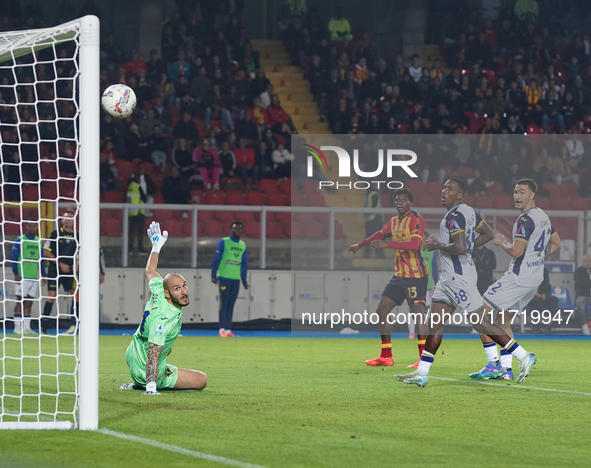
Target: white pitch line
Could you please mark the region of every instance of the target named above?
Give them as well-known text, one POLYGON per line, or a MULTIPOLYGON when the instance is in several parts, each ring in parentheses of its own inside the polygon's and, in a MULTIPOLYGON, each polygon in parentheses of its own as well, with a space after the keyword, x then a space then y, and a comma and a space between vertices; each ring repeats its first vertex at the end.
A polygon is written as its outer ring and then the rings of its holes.
POLYGON ((266 468, 266 467, 234 460, 219 456, 204 453, 190 450, 180 447, 156 441, 106 429, 99 429, 97 432, 107 435, 113 436, 121 439, 128 440, 140 443, 164 450, 181 454, 222 464, 244 468, 266 468))
POLYGON ((478 380, 465 380, 449 378, 440 377, 436 377, 428 376, 434 379, 450 381, 459 382, 464 382, 485 385, 497 387, 502 388, 510 388, 525 389, 543 391, 550 392, 563 393, 574 394, 578 395, 591 396, 591 393, 582 392, 565 390, 543 388, 539 387, 535 387, 518 385, 507 385, 505 386, 501 384, 480 381, 478 380))

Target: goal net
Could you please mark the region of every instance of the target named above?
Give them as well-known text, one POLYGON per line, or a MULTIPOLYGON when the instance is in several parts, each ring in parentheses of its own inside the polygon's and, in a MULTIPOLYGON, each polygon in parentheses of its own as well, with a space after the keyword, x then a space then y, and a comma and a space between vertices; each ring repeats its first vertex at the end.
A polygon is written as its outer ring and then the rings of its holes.
POLYGON ((0 227, 2 246, 0 261, 0 429, 97 429, 98 422, 99 192, 99 20, 92 15, 52 28, 0 33, 0 138, 2 162, 0 196, 0 227))

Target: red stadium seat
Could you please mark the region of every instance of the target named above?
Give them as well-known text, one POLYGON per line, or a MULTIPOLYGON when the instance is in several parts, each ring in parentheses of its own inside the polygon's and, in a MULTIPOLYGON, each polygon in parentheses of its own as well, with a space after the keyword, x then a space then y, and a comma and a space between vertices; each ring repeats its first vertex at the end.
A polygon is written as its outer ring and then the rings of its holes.
POLYGON ((204 228, 203 230, 204 236, 211 237, 219 237, 223 236, 228 235, 225 228, 225 224, 216 220, 209 220, 204 223, 204 228))
POLYGON ((301 239, 305 238, 303 225, 299 223, 293 223, 287 226, 290 226, 284 230, 286 231, 286 232, 290 238, 295 239, 301 239))
POLYGON ((227 191, 226 194, 226 204, 231 205, 243 205, 245 204, 244 197, 244 193, 241 191, 227 191))
POLYGON ((44 181, 51 180, 57 180, 58 169, 57 164, 57 160, 41 160, 39 168, 40 168, 40 173, 44 181))
POLYGON ((550 199, 547 197, 542 197, 536 196, 535 200, 536 204, 536 206, 544 210, 550 209, 550 199))
POLYGON ((346 238, 342 225, 337 221, 335 219, 335 238, 339 239, 343 239, 346 238))
POLYGON ((285 237, 285 233, 284 233, 282 224, 275 221, 271 221, 267 223, 266 228, 266 233, 268 238, 283 238, 285 237))
POLYGON ((57 182, 53 181, 44 180, 41 185, 41 194, 42 198, 51 200, 55 200, 57 197, 57 182))
POLYGON ((262 191, 267 194, 279 191, 278 184, 276 180, 274 179, 264 179, 260 180, 259 185, 262 191))
POLYGON ((305 195, 299 192, 295 192, 287 195, 290 195, 290 205, 293 206, 306 206, 306 199, 305 195))
MULTIPOLYGON (((570 199, 566 197, 562 196, 558 196, 550 199, 550 208, 554 210, 567 210, 571 209, 571 206, 570 199)), ((536 197, 536 204, 538 204, 538 199, 541 197, 536 197)))
POLYGON ((291 179, 281 179, 278 184, 277 186, 280 192, 286 194, 292 191, 291 183, 291 179))
POLYGON ((315 217, 314 213, 294 213, 293 218, 294 221, 304 224, 314 221, 315 221, 315 217))
POLYGON ((560 193, 560 188, 557 183, 551 182, 544 182, 542 188, 543 188, 549 191, 550 193, 551 198, 559 197, 560 193))
POLYGON ((113 237, 117 237, 122 235, 122 224, 120 220, 109 218, 111 219, 106 219, 102 221, 102 224, 104 235, 113 237))
POLYGON ((494 182, 494 183, 490 185, 487 189, 486 194, 489 196, 493 196, 501 195, 503 194, 503 190, 502 186, 500 182, 494 182))
POLYGON ((286 200, 284 195, 278 192, 273 192, 275 193, 268 194, 266 198, 267 204, 267 205, 274 206, 285 206, 286 204, 286 200))
POLYGON ((248 223, 256 221, 255 220, 255 212, 247 211, 237 211, 235 214, 235 219, 243 223, 244 224, 248 223))
POLYGON ((117 178, 123 182, 126 187, 133 171, 133 164, 128 161, 120 159, 116 159, 114 164, 118 171, 117 178))
POLYGON ((246 201, 246 205, 259 205, 257 206, 265 205, 265 196, 262 192, 254 191, 246 191, 245 194, 246 201))
POLYGON ((324 225, 328 225, 329 221, 329 213, 315 213, 314 215, 314 219, 324 225))
POLYGON ((472 177, 473 169, 467 166, 459 166, 457 170, 458 177, 459 177, 465 180, 471 177, 472 177))
POLYGON ((407 179, 404 184, 405 184, 405 187, 409 189, 415 196, 416 197, 417 196, 425 190, 425 185, 422 181, 421 179, 407 179))
POLYGON ((528 126, 526 131, 528 135, 537 134, 543 134, 544 132, 542 128, 534 124, 532 124, 528 126))
POLYGON ((248 238, 259 238, 260 236, 260 223, 254 222, 252 222, 245 225, 244 226, 244 236, 248 238))
POLYGON ((560 187, 560 191, 561 195, 565 196, 572 197, 577 195, 578 187, 574 182, 566 181, 562 183, 560 187))
POLYGON ((430 194, 431 195, 440 195, 442 192, 443 184, 437 181, 428 181, 426 187, 426 193, 430 194))
POLYGON ((325 238, 324 226, 320 223, 315 221, 311 221, 306 223, 305 228, 305 233, 307 238, 314 239, 320 239, 325 238))
POLYGON ((222 191, 218 190, 209 190, 205 192, 205 200, 201 202, 204 203, 212 205, 221 205, 225 203, 224 198, 224 194, 222 191))
POLYGON ((588 206, 588 202, 587 199, 579 196, 578 196, 571 198, 570 204, 570 208, 573 210, 587 210, 588 206))
POLYGON ((124 195, 122 192, 113 190, 114 191, 104 191, 103 194, 103 201, 106 203, 121 203, 125 201, 124 199, 124 195))
POLYGON ((235 214, 231 211, 223 211, 222 210, 214 212, 214 218, 218 220, 224 222, 230 222, 230 223, 236 219, 235 214))
POLYGON ((312 206, 321 207, 326 206, 325 201, 323 195, 317 192, 313 192, 307 195, 307 204, 308 206, 312 206))
POLYGON ((494 197, 494 208, 499 209, 514 209, 515 207, 513 199, 508 195, 498 195, 494 197))
POLYGON ((170 237, 176 238, 185 236, 184 235, 183 229, 184 219, 183 221, 177 220, 173 220, 175 221, 169 222, 166 225, 166 229, 168 232, 170 237))
POLYGON ((480 196, 478 197, 474 197, 474 207, 477 208, 492 208, 494 207, 494 203, 492 198, 488 196, 480 196))
POLYGON ((474 197, 471 195, 465 195, 463 198, 464 203, 468 205, 469 206, 474 206, 474 197))
POLYGON ((280 223, 285 224, 291 223, 292 218, 292 214, 288 212, 275 212, 274 215, 275 220, 280 223))
POLYGON ((198 220, 201 221, 205 221, 210 220, 214 218, 214 213, 213 211, 205 210, 199 210, 198 213, 198 220))

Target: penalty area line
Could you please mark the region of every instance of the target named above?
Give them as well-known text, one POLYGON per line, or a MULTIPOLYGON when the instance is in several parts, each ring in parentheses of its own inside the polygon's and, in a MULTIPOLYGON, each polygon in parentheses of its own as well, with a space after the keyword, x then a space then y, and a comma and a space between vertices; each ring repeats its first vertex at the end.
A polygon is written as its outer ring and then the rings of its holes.
POLYGON ((107 429, 100 429, 96 431, 102 434, 108 435, 122 439, 140 443, 164 450, 192 457, 210 461, 216 463, 244 468, 267 468, 260 465, 252 464, 230 459, 224 457, 203 453, 168 444, 123 433, 107 429))
POLYGON ((501 388, 508 388, 525 389, 550 392, 561 393, 573 394, 578 395, 591 396, 591 393, 575 391, 566 390, 552 389, 537 387, 527 386, 523 386, 519 384, 515 385, 504 385, 497 383, 485 382, 477 380, 466 380, 450 378, 439 377, 435 377, 429 376, 429 378, 440 380, 459 382, 465 382, 475 384, 486 385, 501 388))

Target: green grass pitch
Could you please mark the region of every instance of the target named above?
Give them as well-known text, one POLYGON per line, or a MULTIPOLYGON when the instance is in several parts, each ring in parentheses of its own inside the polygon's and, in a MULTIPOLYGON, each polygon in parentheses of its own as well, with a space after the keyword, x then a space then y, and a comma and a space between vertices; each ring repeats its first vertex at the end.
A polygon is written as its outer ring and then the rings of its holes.
MULTIPOLYGON (((522 340, 524 347, 538 354, 539 362, 523 385, 498 381, 471 382, 467 376, 484 365, 484 355, 479 340, 444 340, 430 374, 455 380, 431 379, 425 389, 403 384, 395 380, 394 373, 405 373, 407 365, 417 360, 416 340, 399 339, 393 340, 394 368, 369 368, 362 361, 378 355, 379 339, 351 338, 320 339, 304 338, 247 338, 179 337, 168 362, 179 366, 202 370, 209 375, 209 385, 203 392, 166 392, 159 396, 142 396, 139 391, 119 391, 118 386, 129 378, 124 355, 130 336, 100 336, 100 427, 198 452, 269 467, 497 466, 590 466, 591 386, 587 353, 588 341, 522 340), (561 390, 565 393, 545 391, 541 389, 561 390)), ((73 431, 1 431, 0 436, 0 466, 5 467, 214 467, 220 464, 95 432, 73 431)))

